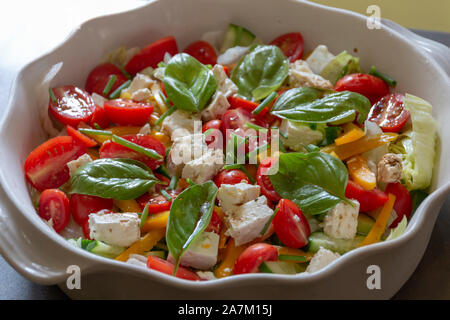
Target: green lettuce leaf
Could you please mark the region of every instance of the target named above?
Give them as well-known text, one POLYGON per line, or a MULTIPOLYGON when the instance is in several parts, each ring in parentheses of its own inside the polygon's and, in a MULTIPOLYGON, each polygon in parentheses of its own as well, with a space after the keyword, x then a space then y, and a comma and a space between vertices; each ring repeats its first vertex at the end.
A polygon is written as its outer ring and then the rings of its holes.
POLYGON ((406 229, 407 224, 407 220, 406 216, 403 216, 403 218, 396 228, 392 229, 389 235, 385 240, 386 241, 392 240, 397 238, 401 236, 404 232, 406 229))

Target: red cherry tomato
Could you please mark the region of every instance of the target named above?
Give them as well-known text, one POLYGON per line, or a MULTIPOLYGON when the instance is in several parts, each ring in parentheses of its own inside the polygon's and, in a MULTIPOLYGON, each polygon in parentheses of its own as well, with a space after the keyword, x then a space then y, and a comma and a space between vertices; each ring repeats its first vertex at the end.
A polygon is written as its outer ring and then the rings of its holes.
POLYGON ((62 231, 66 226, 69 220, 70 216, 70 212, 69 201, 65 193, 57 189, 46 189, 41 193, 39 201, 39 207, 38 211, 40 217, 48 221, 48 220, 52 219, 53 227, 56 232, 62 231))
POLYGON ((203 133, 210 129, 216 129, 220 130, 222 126, 222 121, 217 119, 216 119, 206 122, 202 127, 202 131, 203 133))
POLYGON ((385 96, 373 105, 370 111, 368 118, 369 120, 378 124, 384 132, 399 132, 407 122, 410 116, 410 112, 404 108, 404 101, 403 103, 404 96, 403 94, 393 93, 385 96))
POLYGON ((223 184, 237 184, 242 182, 249 183, 249 179, 246 174, 242 171, 238 169, 233 169, 229 170, 223 170, 218 173, 214 179, 214 183, 215 183, 217 187, 219 187, 223 184))
POLYGON ((394 209, 397 214, 397 218, 390 226, 390 228, 395 228, 398 224, 403 218, 405 215, 409 221, 412 211, 412 202, 410 194, 405 186, 399 182, 395 183, 390 183, 386 186, 385 193, 388 194, 390 193, 396 196, 396 199, 394 205, 394 209))
MULTIPOLYGON (((156 192, 151 195, 147 193, 137 198, 136 200, 142 209, 144 209, 147 203, 149 206, 149 214, 152 214, 170 210, 173 201, 170 201, 163 196, 160 192, 156 192)), ((173 199, 174 199, 178 196, 179 192, 175 190, 166 190, 173 199)))
POLYGON ((275 190, 271 181, 269 175, 267 175, 269 169, 277 160, 273 158, 266 158, 261 161, 257 171, 257 175, 256 177, 257 183, 261 188, 261 193, 265 196, 271 201, 276 202, 280 200, 281 198, 275 190))
MULTIPOLYGON (((161 258, 149 255, 147 262, 147 267, 154 270, 170 275, 172 275, 174 270, 174 265, 171 263, 161 258)), ((195 273, 186 268, 179 266, 177 270, 176 277, 188 280, 196 281, 201 279, 195 273)))
POLYGON ((110 123, 110 121, 108 117, 107 116, 106 111, 101 107, 97 106, 96 105, 90 122, 90 126, 92 127, 96 127, 96 123, 101 128, 103 129, 109 127, 110 123))
POLYGON ((289 60, 290 62, 294 62, 302 57, 304 48, 304 41, 302 36, 300 32, 294 32, 292 33, 288 33, 280 36, 272 41, 270 44, 278 46, 284 54, 289 60))
POLYGON ((334 88, 337 91, 349 91, 356 92, 364 96, 370 100, 372 104, 377 101, 382 97, 389 93, 389 88, 385 82, 381 79, 372 75, 359 73, 347 75, 338 80, 334 88))
POLYGON ((129 73, 134 75, 135 74, 149 66, 156 69, 158 63, 164 60, 164 56, 166 52, 173 56, 178 53, 178 49, 176 41, 173 36, 167 36, 156 41, 148 45, 144 48, 139 53, 132 57, 125 67, 125 70, 129 73))
POLYGON ((69 125, 67 125, 66 128, 66 130, 69 136, 73 137, 77 142, 83 145, 87 148, 93 147, 97 145, 97 142, 85 135, 80 132, 69 125))
POLYGON ((295 203, 287 199, 281 199, 277 206, 278 210, 274 217, 273 222, 274 230, 277 236, 281 241, 284 244, 289 247, 296 248, 304 247, 308 243, 308 239, 311 233, 309 224, 305 216, 295 203))
POLYGON ((371 190, 366 190, 354 182, 349 180, 347 184, 345 192, 345 196, 350 199, 354 199, 358 201, 360 205, 360 212, 366 212, 374 210, 384 205, 388 200, 388 195, 384 192, 380 190, 375 188, 371 190))
POLYGON ((128 125, 141 126, 147 123, 148 120, 153 111, 153 106, 149 104, 125 99, 116 99, 114 100, 105 101, 104 105, 104 109, 108 118, 114 123, 121 125, 128 125))
POLYGON ((91 118, 95 108, 94 102, 91 96, 85 91, 77 87, 71 85, 51 89, 56 99, 55 103, 51 98, 49 101, 49 105, 48 110, 50 115, 51 115, 59 122, 65 125, 70 125, 74 127, 78 126, 80 122, 84 122, 88 123, 91 118))
POLYGON ((87 219, 82 226, 82 228, 83 234, 85 239, 88 239, 93 240, 90 237, 90 231, 89 224, 89 220, 87 219))
MULTIPOLYGON (((154 159, 123 146, 109 140, 104 142, 99 151, 100 158, 125 158, 132 159, 140 161, 144 163, 152 170, 156 169, 163 163, 164 159, 154 159)), ((131 135, 126 135, 122 137, 127 140, 146 148, 151 149, 155 151, 164 157, 166 151, 163 143, 156 139, 148 135, 135 134, 131 135)))
POLYGON ((213 232, 219 235, 222 228, 222 221, 216 211, 213 211, 213 213, 209 224, 204 231, 207 232, 213 232))
POLYGON ((217 55, 215 50, 208 42, 204 41, 198 41, 191 43, 189 46, 184 49, 184 52, 190 55, 195 58, 200 62, 203 64, 208 65, 206 64, 215 65, 217 62, 217 55))
POLYGON ((51 139, 45 142, 32 151, 25 160, 24 169, 26 178, 31 185, 39 191, 59 187, 69 180, 70 177, 67 165, 68 161, 75 160, 86 152, 85 146, 78 143, 71 137, 67 136, 60 136, 51 139))
POLYGON ((234 274, 257 273, 259 272, 259 267, 263 261, 276 261, 278 257, 278 251, 276 247, 272 245, 264 243, 258 243, 250 246, 243 251, 238 258, 235 263, 233 271, 234 274))
POLYGON ((166 183, 164 184, 155 184, 155 192, 159 192, 164 189, 165 190, 167 189, 170 182, 170 179, 169 179, 163 175, 162 174, 154 173, 155 177, 160 181, 162 181, 166 183))
POLYGON ((206 144, 211 147, 215 149, 216 148, 223 148, 223 141, 219 141, 224 139, 223 138, 216 141, 216 136, 223 133, 221 131, 222 125, 222 121, 217 119, 216 119, 206 122, 202 127, 202 131, 203 133, 211 129, 213 130, 205 139, 206 144))
POLYGON ((85 87, 86 91, 91 94, 94 92, 107 98, 111 92, 112 93, 121 85, 128 80, 119 68, 113 64, 109 63, 104 63, 94 68, 89 74, 86 81, 85 87), (108 94, 108 95, 104 95, 103 92, 110 79, 112 75, 116 75, 116 79, 108 94))
POLYGON ((94 196, 79 194, 72 194, 70 200, 70 204, 72 215, 75 221, 82 227, 87 219, 88 221, 89 214, 98 212, 98 211, 106 209, 111 211, 113 207, 113 199, 107 199, 94 196))

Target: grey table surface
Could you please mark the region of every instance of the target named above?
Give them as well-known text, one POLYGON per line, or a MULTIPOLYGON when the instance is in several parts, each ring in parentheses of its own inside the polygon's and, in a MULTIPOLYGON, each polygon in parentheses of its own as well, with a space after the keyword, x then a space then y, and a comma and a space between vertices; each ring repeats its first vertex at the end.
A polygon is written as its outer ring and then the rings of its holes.
MULTIPOLYGON (((126 7, 122 3, 109 0, 107 12, 105 12, 105 2, 101 1, 92 7, 93 1, 89 1, 90 9, 88 16, 78 5, 63 2, 51 3, 53 12, 67 13, 68 14, 53 15, 51 22, 47 21, 47 26, 43 26, 44 19, 39 15, 34 15, 33 7, 26 11, 31 12, 30 19, 38 23, 40 29, 51 30, 46 40, 36 39, 33 35, 34 28, 33 21, 22 23, 25 19, 18 20, 8 15, 15 10, 1 10, 0 15, 0 25, 3 31, 0 36, 0 50, 2 54, 0 60, 0 115, 7 102, 9 90, 14 78, 21 66, 35 57, 53 47, 75 26, 85 19, 96 15, 113 12, 141 5, 141 1, 127 1, 126 7), (54 29, 49 24, 59 26, 56 37, 54 29), (5 32, 5 30, 13 30, 13 32, 5 32), (27 49, 33 46, 33 50, 27 49)), ((450 299, 450 198, 448 198, 441 210, 432 234, 430 242, 423 258, 413 275, 394 297, 394 299, 450 299)), ((33 283, 20 275, 0 256, 0 299, 69 299, 57 286, 44 286, 33 283)), ((450 34, 446 33, 418 30, 412 30, 421 35, 450 46, 450 34)), ((45 1, 39 2, 38 10, 43 13, 42 4, 51 5, 45 1)), ((16 10, 20 5, 20 1, 16 2, 16 10)))

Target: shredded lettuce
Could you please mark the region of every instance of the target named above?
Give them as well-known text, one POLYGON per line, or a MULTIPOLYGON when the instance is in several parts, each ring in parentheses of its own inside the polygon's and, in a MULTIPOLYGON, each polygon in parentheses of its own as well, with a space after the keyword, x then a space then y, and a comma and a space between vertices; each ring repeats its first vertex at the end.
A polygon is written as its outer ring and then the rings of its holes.
POLYGON ((349 54, 345 51, 344 51, 339 54, 326 65, 321 72, 321 76, 326 79, 330 81, 333 85, 341 78, 346 75, 354 73, 358 73, 362 72, 361 68, 359 64, 359 58, 353 56, 349 54))
POLYGON ((397 238, 401 236, 404 232, 406 228, 407 224, 407 220, 406 216, 403 216, 403 218, 396 228, 392 229, 389 235, 385 240, 386 241, 392 240, 397 238))

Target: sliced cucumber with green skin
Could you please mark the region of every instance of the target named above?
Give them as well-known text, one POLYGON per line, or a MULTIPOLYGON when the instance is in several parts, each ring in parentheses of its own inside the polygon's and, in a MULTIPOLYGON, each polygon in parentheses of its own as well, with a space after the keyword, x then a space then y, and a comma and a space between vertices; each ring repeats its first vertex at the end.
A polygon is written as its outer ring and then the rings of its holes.
POLYGON ((245 28, 234 24, 230 24, 226 32, 225 37, 220 50, 220 54, 224 52, 228 49, 232 47, 239 46, 248 46, 254 42, 255 36, 254 34, 245 28))
POLYGON ((333 238, 327 235, 322 232, 315 232, 310 235, 309 239, 308 248, 308 252, 316 253, 321 247, 323 247, 337 253, 342 254, 354 249, 362 242, 365 237, 360 235, 356 235, 353 239, 339 239, 333 238))
POLYGON ((281 261, 265 261, 260 264, 259 270, 264 273, 286 274, 295 274, 297 273, 296 266, 295 268, 296 263, 293 263, 281 261))
POLYGON ((358 222, 357 229, 357 233, 364 236, 368 234, 372 228, 375 222, 375 220, 366 214, 360 213, 358 216, 358 222))
POLYGON ((91 246, 87 250, 95 254, 112 259, 115 258, 125 251, 126 248, 114 245, 109 245, 100 241, 96 241, 91 244, 91 246))

